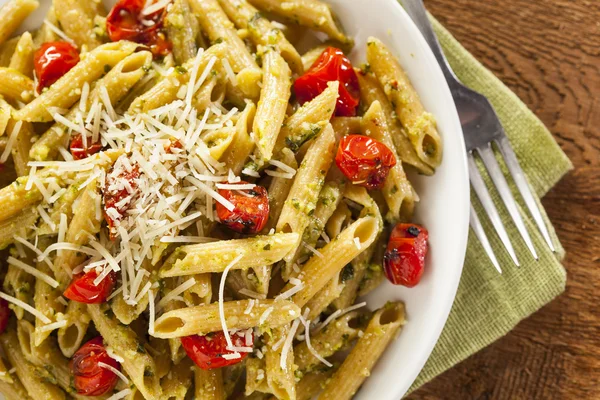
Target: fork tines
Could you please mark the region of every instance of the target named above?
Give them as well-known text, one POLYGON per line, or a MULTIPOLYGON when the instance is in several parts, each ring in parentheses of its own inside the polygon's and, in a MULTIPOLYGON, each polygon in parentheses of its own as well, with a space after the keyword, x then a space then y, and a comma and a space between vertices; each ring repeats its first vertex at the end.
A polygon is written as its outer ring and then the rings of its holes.
MULTIPOLYGON (((519 267, 520 263, 508 235, 477 166, 475 161, 476 153, 482 161, 510 216, 526 245, 535 259, 539 259, 537 253, 506 179, 497 160, 492 147, 492 143, 496 144, 520 193, 550 249, 555 252, 547 227, 544 222, 540 211, 522 170, 507 138, 503 135, 498 139, 484 145, 478 146, 468 154, 470 180, 473 188, 499 237, 514 263, 519 267)), ((471 226, 490 258, 495 267, 501 272, 500 268, 482 227, 477 216, 471 215, 471 226)), ((476 213, 472 208, 471 213, 476 213)))

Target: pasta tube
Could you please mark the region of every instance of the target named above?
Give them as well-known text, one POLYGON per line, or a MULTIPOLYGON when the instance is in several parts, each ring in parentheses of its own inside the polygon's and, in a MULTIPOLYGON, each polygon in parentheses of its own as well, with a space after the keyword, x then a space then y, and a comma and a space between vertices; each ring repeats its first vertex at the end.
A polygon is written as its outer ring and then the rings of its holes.
MULTIPOLYGON (((386 218, 389 222, 394 223, 403 220, 409 220, 413 213, 415 202, 418 201, 418 197, 407 177, 401 163, 397 162, 395 166, 389 171, 389 174, 381 190, 389 209, 386 218)), ((381 105, 378 101, 374 101, 364 116, 362 123, 363 133, 384 144, 390 148, 397 159, 398 159, 381 105)))
POLYGON ((196 39, 199 34, 199 27, 198 22, 193 14, 192 14, 188 0, 174 0, 168 9, 167 15, 165 19, 165 26, 169 40, 172 44, 173 55, 176 63, 180 65, 195 57, 197 53, 197 48, 196 39))
MULTIPOLYGON (((372 244, 379 232, 379 223, 375 217, 362 217, 344 230, 341 234, 334 238, 326 246, 319 250, 323 257, 317 256, 312 257, 304 266, 298 277, 303 283, 303 288, 293 296, 293 302, 301 308, 320 290, 348 263, 372 244)), ((293 285, 289 284, 284 288, 284 291, 291 289, 293 285)))
POLYGON ((254 138, 263 161, 267 161, 271 159, 277 138, 280 133, 281 126, 285 118, 287 107, 291 93, 291 72, 287 64, 281 56, 276 52, 272 50, 267 50, 263 55, 263 80, 262 89, 253 126, 253 130, 254 138))
POLYGON ((236 123, 236 128, 232 143, 225 152, 221 160, 227 167, 227 168, 232 170, 236 175, 240 175, 248 158, 251 154, 255 146, 255 142, 251 139, 250 134, 256 110, 254 103, 249 103, 244 110, 236 123))
MULTIPOLYGON (((291 302, 286 300, 240 300, 236 301, 224 302, 225 321, 228 328, 240 330, 259 326, 264 327, 275 328, 286 324, 300 315, 300 309, 291 302), (250 309, 250 301, 255 303, 250 309), (250 312, 244 313, 249 308, 250 312)), ((218 302, 207 305, 178 309, 165 313, 155 321, 154 336, 160 338, 173 338, 197 334, 205 334, 222 330, 218 302)))
POLYGON ((66 399, 65 393, 57 386, 42 379, 40 379, 38 369, 26 359, 21 349, 19 341, 17 336, 16 329, 8 329, 8 330, 0 336, 0 342, 7 357, 13 367, 16 368, 16 373, 19 379, 23 384, 31 398, 37 400, 62 400, 66 399))
MULTIPOLYGON (((310 339, 311 345, 316 353, 325 359, 349 347, 353 340, 360 336, 360 332, 364 331, 369 320, 369 316, 354 310, 353 312, 345 314, 333 321, 316 334, 311 335, 310 339)), ((295 363, 302 375, 314 371, 322 363, 309 349, 305 340, 294 347, 295 363)))
POLYGON ((0 380, 0 392, 4 396, 6 400, 33 400, 28 394, 24 386, 19 380, 15 378, 12 382, 7 382, 3 380, 0 380))
MULTIPOLYGON (((298 234, 297 240, 293 249, 296 250, 300 244, 303 233, 310 223, 310 217, 316 209, 319 194, 324 184, 325 176, 333 161, 335 141, 332 127, 328 125, 311 146, 297 171, 295 179, 278 221, 276 231, 281 232, 293 232, 298 234)), ((295 252, 291 252, 285 257, 286 265, 281 275, 287 280, 290 275, 295 252)))
POLYGON ((259 97, 260 89, 258 85, 262 74, 253 57, 237 34, 232 22, 228 19, 226 14, 221 8, 217 0, 189 0, 190 5, 199 21, 200 27, 207 35, 213 44, 222 42, 226 45, 227 57, 228 61, 231 65, 233 72, 237 74, 237 84, 246 97, 254 100, 259 97))
POLYGON ((121 364, 123 368, 145 399, 152 400, 159 400, 162 394, 160 383, 158 376, 155 362, 140 343, 138 337, 130 327, 120 324, 108 307, 104 306, 88 304, 88 311, 97 329, 102 336, 105 342, 112 348, 114 352, 124 360, 121 364))
POLYGON ((437 131, 435 119, 431 114, 425 111, 418 95, 398 61, 379 39, 370 37, 367 44, 367 59, 372 70, 383 87, 386 94, 395 109, 397 117, 404 128, 417 155, 421 160, 433 168, 440 165, 442 157, 442 146, 441 139, 437 131))
POLYGON ((279 399, 296 400, 296 387, 294 365, 294 353, 292 345, 287 347, 282 344, 281 340, 286 340, 291 328, 289 323, 281 327, 270 330, 272 334, 267 341, 267 350, 265 356, 265 366, 266 370, 267 384, 271 392, 279 399), (288 353, 284 358, 283 352, 288 353))
MULTIPOLYGON (((290 190, 295 180, 289 178, 289 176, 273 176, 268 189, 269 197, 269 219, 263 231, 268 232, 277 225, 286 200, 289 196, 290 190)), ((297 171, 298 165, 294 153, 288 149, 285 149, 280 152, 278 161, 282 162, 291 168, 297 171)))
POLYGON ((36 0, 9 0, 0 9, 0 44, 4 43, 30 14, 39 7, 39 2, 36 0))
POLYGON ((59 329, 57 334, 59 347, 64 356, 70 358, 80 347, 86 334, 91 319, 85 304, 73 301, 69 301, 65 314, 67 325, 59 329))
POLYGON ((225 400, 226 396, 224 391, 222 373, 222 369, 204 370, 194 366, 194 377, 195 387, 194 400, 225 400))
POLYGON ((419 158, 408 137, 399 124, 399 121, 393 117, 395 112, 383 89, 375 77, 370 73, 365 74, 361 71, 357 69, 357 74, 360 86, 361 102, 364 104, 371 104, 377 100, 380 104, 389 130, 397 152, 401 161, 417 169, 420 173, 431 176, 434 172, 433 168, 419 158))
MULTIPOLYGON (((67 230, 65 237, 66 242, 79 246, 85 245, 90 242, 90 238, 99 233, 102 221, 97 219, 98 213, 96 209, 99 203, 98 197, 101 196, 98 188, 97 181, 93 180, 87 186, 80 196, 78 207, 79 212, 75 213, 67 230)), ((55 277, 61 283, 61 287, 65 287, 69 283, 73 268, 85 261, 85 256, 82 255, 75 251, 63 250, 58 253, 54 263, 55 269, 55 277)))
POLYGON ((352 39, 348 38, 342 31, 335 20, 327 4, 318 0, 288 0, 284 2, 277 0, 249 0, 252 4, 260 9, 273 13, 281 17, 301 25, 324 33, 333 39, 345 44, 352 45, 352 39))
POLYGON ((94 20, 96 16, 105 16, 106 12, 101 1, 93 0, 53 0, 53 4, 56 17, 65 34, 74 41, 78 48, 86 47, 88 51, 92 50, 101 45, 101 40, 97 36, 94 29, 95 25, 94 20))
POLYGON ((303 70, 302 60, 299 54, 295 48, 287 39, 281 30, 273 26, 269 20, 261 15, 262 14, 246 0, 218 0, 220 5, 227 15, 235 24, 240 29, 247 29, 251 39, 256 46, 272 46, 279 52, 295 73, 302 74, 303 70))
POLYGON ((30 101, 33 97, 33 93, 35 89, 33 80, 24 75, 16 69, 0 67, 0 95, 4 96, 10 99, 20 101, 26 103, 30 101))
POLYGON ((163 391, 162 398, 170 400, 184 400, 192 384, 193 373, 192 362, 188 357, 178 364, 173 366, 167 375, 161 379, 161 386, 163 391))
POLYGON ((14 119, 35 122, 48 122, 54 119, 48 108, 54 107, 69 108, 79 99, 84 83, 92 83, 126 57, 135 51, 138 45, 131 42, 121 41, 119 42, 105 44, 84 55, 78 64, 70 70, 38 97, 21 109, 14 113, 14 119))
POLYGON ((290 252, 298 239, 298 235, 294 233, 279 234, 242 239, 228 240, 178 247, 165 262, 159 273, 160 277, 180 276, 211 272, 223 272, 228 265, 238 256, 243 256, 230 268, 237 269, 244 269, 257 267, 279 261, 290 252))
POLYGON ((338 96, 339 82, 333 81, 328 83, 328 87, 319 95, 299 108, 296 112, 286 119, 277 140, 275 151, 277 155, 285 146, 296 153, 303 144, 319 135, 332 118, 335 109, 338 96))
POLYGON ((25 32, 20 37, 10 61, 8 67, 18 71, 29 78, 33 78, 34 58, 34 54, 35 48, 31 34, 29 32, 25 32))
MULTIPOLYGON (((47 317, 52 321, 56 321, 59 316, 63 319, 65 307, 58 299, 61 295, 60 291, 51 287, 49 284, 40 279, 36 279, 34 291, 34 302, 35 308, 47 317)), ((51 334, 52 330, 44 330, 45 324, 40 320, 36 318, 35 323, 34 341, 33 346, 40 346, 45 339, 51 334)), ((45 262, 37 262, 36 269, 43 273, 52 276, 52 272, 45 262)))
POLYGON ((318 399, 329 399, 333 398, 341 400, 351 399, 367 377, 375 364, 388 345, 395 337, 405 322, 405 311, 403 303, 389 303, 374 314, 364 333, 343 363, 326 385, 318 399))
MULTIPOLYGON (((29 174, 30 167, 28 166, 29 158, 29 153, 31 146, 31 141, 35 134, 32 124, 27 122, 23 122, 20 127, 20 128, 16 134, 16 138, 11 151, 12 156, 15 169, 18 176, 24 176, 29 174)), ((16 124, 14 120, 10 120, 7 127, 8 131, 12 132, 16 124)))
POLYGON ((0 221, 0 250, 4 249, 14 242, 16 236, 27 237, 28 233, 39 218, 39 214, 36 208, 25 208, 23 211, 3 221, 0 221))

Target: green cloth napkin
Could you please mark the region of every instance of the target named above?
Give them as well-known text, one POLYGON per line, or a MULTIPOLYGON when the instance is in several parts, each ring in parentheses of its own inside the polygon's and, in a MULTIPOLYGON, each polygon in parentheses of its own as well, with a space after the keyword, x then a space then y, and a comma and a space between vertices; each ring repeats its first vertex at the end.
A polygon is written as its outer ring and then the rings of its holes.
MULTIPOLYGON (((564 251, 557 238, 554 230, 549 224, 551 236, 557 249, 556 255, 549 250, 525 207, 523 202, 519 202, 527 227, 539 256, 539 260, 535 261, 529 252, 495 191, 491 193, 522 265, 518 269, 512 262, 486 217, 481 219, 503 271, 502 276, 497 273, 474 234, 470 232, 463 274, 453 307, 441 336, 428 361, 409 391, 414 390, 435 377, 508 333, 516 324, 536 311, 564 291, 566 283, 566 273, 560 262, 564 256, 564 251)), ((454 39, 448 31, 432 18, 435 30, 452 68, 463 83, 486 96, 494 106, 520 162, 535 193, 541 197, 561 179, 573 166, 543 124, 526 106, 522 101, 454 39)), ((482 208, 473 194, 472 199, 479 216, 483 216, 482 208)), ((543 210, 544 219, 548 222, 547 216, 543 210)), ((518 193, 513 186, 513 193, 518 193)))

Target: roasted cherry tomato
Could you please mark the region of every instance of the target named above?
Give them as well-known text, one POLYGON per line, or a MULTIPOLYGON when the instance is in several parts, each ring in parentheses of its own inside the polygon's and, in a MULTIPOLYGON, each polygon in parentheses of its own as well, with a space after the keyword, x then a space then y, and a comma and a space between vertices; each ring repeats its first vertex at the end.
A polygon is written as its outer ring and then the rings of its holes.
MULTIPOLYGON (((252 189, 239 190, 219 189, 219 194, 232 203, 235 208, 231 211, 219 202, 216 203, 216 209, 220 222, 229 228, 237 232, 245 234, 255 234, 262 230, 268 221, 269 211, 269 200, 267 190, 261 186, 256 186, 252 189)), ((243 181, 238 184, 249 184, 243 181)))
POLYGON ((367 136, 359 135, 347 135, 341 139, 335 160, 338 167, 343 174, 354 184, 363 186, 369 189, 377 189, 382 187, 388 174, 390 169, 396 165, 396 159, 392 151, 384 144, 367 136))
MULTIPOLYGON (((204 336, 194 335, 181 338, 182 345, 190 359, 199 367, 205 370, 215 369, 239 363, 249 354, 245 352, 240 352, 240 357, 231 359, 224 358, 223 355, 236 353, 227 349, 227 343, 223 332, 216 332, 204 336)), ((254 341, 254 336, 252 333, 250 343, 246 344, 244 332, 239 332, 231 335, 232 343, 235 347, 253 347, 254 341)))
POLYGON ((73 279, 63 294, 68 299, 82 303, 91 304, 97 304, 105 302, 108 297, 112 292, 117 280, 116 272, 112 271, 96 286, 93 281, 99 276, 95 269, 93 269, 84 274, 81 274, 73 278, 73 279))
POLYGON ((170 52, 171 46, 162 30, 163 22, 166 12, 164 8, 149 15, 143 15, 143 12, 146 0, 119 0, 112 9, 107 18, 106 25, 108 34, 111 41, 128 40, 149 46, 155 56, 165 56, 170 52))
POLYGON ((133 199, 137 196, 139 191, 138 182, 140 175, 139 166, 133 164, 129 169, 121 167, 117 170, 113 168, 107 175, 103 192, 104 210, 105 219, 108 225, 111 240, 115 240, 117 236, 117 225, 123 218, 133 199))
POLYGON ((70 151, 72 155, 75 160, 80 160, 88 157, 101 151, 103 146, 100 142, 92 142, 92 137, 87 137, 87 142, 84 146, 82 134, 78 134, 71 137, 70 147, 70 151))
POLYGON ((296 97, 301 104, 311 100, 323 92, 327 87, 328 82, 333 81, 340 81, 339 94, 335 111, 335 116, 354 116, 360 99, 359 84, 357 76, 351 63, 341 50, 333 47, 328 47, 320 56, 311 67, 311 68, 295 81, 294 86, 296 97))
POLYGON ((7 300, 1 299, 0 300, 0 334, 4 332, 6 329, 9 319, 10 315, 10 311, 7 300))
POLYGON ((427 253, 428 231, 420 225, 400 223, 395 226, 390 237, 384 257, 384 271, 387 278, 393 284, 413 287, 418 284, 424 271, 425 258, 427 253))
POLYGON ((73 375, 73 384, 78 394, 89 396, 100 396, 114 389, 118 380, 118 376, 112 371, 104 366, 98 364, 103 363, 112 367, 120 371, 121 367, 119 363, 109 356, 103 344, 103 339, 99 336, 85 343, 73 356, 69 365, 73 375))
POLYGON ((50 86, 65 74, 79 62, 79 53, 76 47, 67 42, 58 41, 45 43, 34 53, 34 66, 38 82, 38 92, 40 92, 45 88, 50 86))

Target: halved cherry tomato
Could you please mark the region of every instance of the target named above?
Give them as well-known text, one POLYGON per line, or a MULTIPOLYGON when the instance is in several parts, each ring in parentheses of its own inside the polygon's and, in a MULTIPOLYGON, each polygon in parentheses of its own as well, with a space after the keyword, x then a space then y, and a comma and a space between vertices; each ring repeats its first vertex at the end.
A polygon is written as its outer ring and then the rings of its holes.
POLYGON ((117 274, 112 270, 98 285, 94 285, 94 281, 98 276, 98 274, 94 268, 86 273, 75 276, 63 294, 68 299, 82 303, 89 304, 99 304, 105 302, 108 297, 112 292, 115 286, 117 279, 117 274))
POLYGON ((38 92, 40 92, 45 88, 50 86, 65 74, 78 63, 80 59, 78 49, 73 45, 67 42, 58 41, 45 43, 34 53, 34 66, 38 82, 38 92))
POLYGON ((328 47, 320 56, 311 67, 311 68, 295 81, 294 86, 295 93, 298 100, 301 104, 311 100, 323 92, 327 87, 327 83, 331 81, 340 81, 339 94, 335 111, 335 116, 354 116, 360 100, 359 85, 357 76, 351 63, 341 50, 333 47, 328 47))
POLYGON ((171 46, 162 30, 163 22, 166 12, 164 8, 147 16, 141 15, 147 0, 119 0, 112 9, 107 18, 106 22, 107 32, 111 41, 128 40, 149 46, 155 56, 165 56, 170 52, 171 46))
POLYGON ((83 142, 83 138, 81 134, 77 134, 71 138, 70 147, 70 151, 72 155, 75 160, 80 160, 88 157, 101 151, 103 146, 100 142, 92 142, 92 137, 87 137, 87 142, 85 146, 83 142))
POLYGON ((0 334, 4 332, 5 331, 8 324, 9 319, 10 315, 10 311, 7 300, 1 299, 0 300, 0 334))
POLYGON ((99 336, 85 343, 73 356, 69 364, 71 370, 73 374, 73 384, 78 394, 89 396, 100 396, 114 389, 118 380, 118 376, 114 372, 107 368, 99 365, 100 362, 111 366, 120 371, 121 367, 119 363, 109 356, 103 344, 103 339, 99 336))
MULTIPOLYGON (((269 200, 267 190, 261 186, 256 186, 252 189, 239 190, 219 189, 219 194, 232 203, 235 208, 231 211, 219 202, 216 203, 216 209, 220 222, 232 230, 245 234, 255 234, 262 230, 268 221, 269 211, 269 200)), ((249 184, 243 181, 238 184, 249 184)))
MULTIPOLYGON (((190 359, 199 367, 205 370, 215 369, 239 363, 250 353, 240 352, 240 357, 231 359, 227 359, 222 356, 225 354, 234 354, 234 351, 227 350, 227 343, 223 332, 216 332, 204 336, 194 335, 181 338, 182 345, 190 359)), ((251 335, 251 343, 246 345, 244 332, 237 332, 231 336, 232 344, 236 347, 253 347, 254 343, 254 334, 251 335)))
POLYGON ((104 210, 105 219, 108 225, 111 240, 115 240, 117 236, 117 225, 123 218, 133 199, 137 196, 139 191, 138 182, 140 175, 139 165, 134 165, 128 170, 124 168, 119 171, 115 171, 114 167, 107 175, 103 192, 104 210), (128 198, 131 199, 123 204, 123 200, 128 198))
POLYGON ((425 258, 427 253, 428 231, 420 225, 400 223, 395 226, 390 237, 386 251, 384 255, 384 271, 387 278, 393 284, 413 287, 418 284, 424 271, 425 258))
POLYGON ((341 139, 335 160, 338 167, 343 174, 354 184, 363 186, 369 189, 377 189, 382 187, 388 174, 390 169, 396 165, 396 159, 392 151, 384 144, 367 136, 359 135, 347 135, 341 139))

